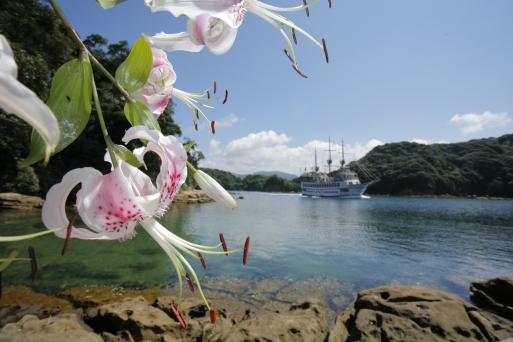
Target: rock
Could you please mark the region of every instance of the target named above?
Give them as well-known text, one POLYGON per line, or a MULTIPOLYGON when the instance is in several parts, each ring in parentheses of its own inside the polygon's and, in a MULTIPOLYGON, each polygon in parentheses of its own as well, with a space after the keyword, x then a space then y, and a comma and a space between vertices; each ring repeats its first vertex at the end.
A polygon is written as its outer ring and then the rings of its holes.
POLYGON ((323 341, 328 331, 326 310, 321 302, 314 300, 303 300, 289 306, 289 310, 282 312, 275 312, 263 311, 257 312, 242 320, 228 329, 224 329, 213 333, 208 339, 212 341, 323 341))
POLYGON ((201 190, 193 189, 189 189, 187 190, 183 190, 178 193, 173 201, 173 203, 198 204, 201 203, 206 203, 213 202, 213 201, 206 193, 201 190))
POLYGON ((513 279, 509 278, 496 278, 482 282, 473 282, 470 287, 471 295, 471 299, 477 306, 486 310, 489 310, 499 315, 508 319, 513 320, 513 279))
POLYGON ((98 335, 94 333, 87 327, 81 323, 75 314, 65 314, 60 316, 46 318, 41 320, 33 315, 26 315, 21 320, 16 323, 7 324, 0 332, 0 341, 21 342, 65 342, 69 341, 80 342, 103 342, 102 338, 98 335))
POLYGON ((394 285, 365 290, 359 293, 353 309, 344 312, 337 319, 327 341, 333 342, 338 341, 426 341, 480 341, 484 340, 495 341, 503 340, 513 336, 513 324, 509 321, 482 311, 454 296, 442 291, 415 286, 408 286, 394 285))
POLYGON ((50 307, 40 304, 17 304, 15 305, 7 305, 0 307, 0 327, 2 327, 9 323, 14 323, 20 320, 23 316, 28 315, 34 315, 40 319, 45 318, 56 315, 60 312, 60 308, 56 307, 50 307))
POLYGON ((42 208, 42 206, 44 201, 41 197, 24 195, 16 193, 0 193, 0 209, 19 209, 23 210, 34 209, 42 208))
POLYGON ((133 298, 129 298, 117 303, 103 305, 97 308, 87 310, 84 317, 85 322, 93 328, 98 333, 107 332, 113 334, 126 329, 134 339, 139 341, 144 339, 153 340, 160 339, 160 335, 167 331, 174 330, 179 325, 164 312, 150 305, 145 298, 140 296, 133 298))

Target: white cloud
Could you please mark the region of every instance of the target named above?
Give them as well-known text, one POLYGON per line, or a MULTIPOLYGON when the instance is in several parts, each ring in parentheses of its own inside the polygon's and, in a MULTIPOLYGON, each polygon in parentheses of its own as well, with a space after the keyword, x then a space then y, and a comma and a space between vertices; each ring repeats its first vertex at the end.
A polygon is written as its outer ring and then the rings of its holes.
MULTIPOLYGON (((311 168, 314 163, 314 153, 317 148, 319 166, 324 170, 328 156, 328 141, 313 140, 301 146, 292 146, 290 137, 283 133, 281 134, 269 130, 256 133, 251 133, 244 137, 229 142, 223 150, 217 142, 210 141, 209 150, 218 148, 216 154, 208 154, 205 160, 201 161, 201 166, 221 169, 244 174, 259 171, 280 171, 298 174, 306 167, 311 168)), ((380 140, 372 139, 365 143, 345 144, 345 160, 350 161, 361 157, 376 146, 383 144, 380 140)), ((341 144, 331 143, 333 164, 338 167, 341 156, 341 144)))
POLYGON ((509 117, 509 113, 505 112, 494 113, 490 111, 486 111, 481 114, 471 113, 461 114, 457 114, 453 116, 449 121, 459 127, 461 131, 465 134, 474 133, 482 130, 486 128, 494 128, 501 127, 506 125, 512 121, 509 117))
POLYGON ((239 118, 237 115, 233 114, 229 114, 229 115, 216 121, 216 126, 224 128, 233 126, 234 125, 241 120, 239 118))
POLYGON ((212 138, 209 143, 209 153, 212 154, 216 154, 220 152, 220 145, 221 145, 220 141, 216 140, 217 139, 212 138))

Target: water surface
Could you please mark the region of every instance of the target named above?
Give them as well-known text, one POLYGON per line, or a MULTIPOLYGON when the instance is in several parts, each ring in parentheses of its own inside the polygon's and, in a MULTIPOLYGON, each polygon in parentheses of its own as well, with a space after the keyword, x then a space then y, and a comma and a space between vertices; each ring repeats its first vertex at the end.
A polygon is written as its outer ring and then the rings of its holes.
MULTIPOLYGON (((242 267, 241 255, 207 257, 208 267, 204 272, 199 262, 195 262, 201 277, 260 280, 264 278, 304 282, 313 279, 320 283, 334 281, 345 284, 354 292, 364 288, 392 283, 417 284, 444 289, 466 298, 469 281, 500 276, 513 276, 513 201, 467 199, 378 197, 366 200, 350 200, 304 198, 298 195, 274 194, 239 192, 244 197, 236 210, 225 209, 216 204, 176 206, 162 219, 162 223, 172 231, 187 239, 203 244, 218 244, 218 233, 223 232, 230 247, 241 247, 247 235, 251 236, 251 249, 249 265, 242 267)), ((98 242, 71 240, 66 256, 61 257, 62 240, 50 235, 27 242, 0 244, 0 251, 4 256, 13 246, 21 246, 25 255, 25 247, 32 244, 36 249, 40 266, 40 278, 34 286, 41 290, 56 292, 68 287, 100 285, 142 287, 174 285, 175 279, 174 272, 167 257, 143 230, 135 238, 126 242, 98 242)), ((8 235, 30 233, 42 228, 38 212, 2 211, 0 215, 0 235, 8 235)), ((29 265, 18 263, 3 273, 4 285, 30 285, 29 265)))

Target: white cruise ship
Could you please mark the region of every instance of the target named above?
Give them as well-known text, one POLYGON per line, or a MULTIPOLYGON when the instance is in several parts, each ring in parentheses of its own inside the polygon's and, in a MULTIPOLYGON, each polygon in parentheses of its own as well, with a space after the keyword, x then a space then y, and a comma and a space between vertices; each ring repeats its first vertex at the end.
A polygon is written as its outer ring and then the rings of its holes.
POLYGON ((342 144, 342 157, 339 170, 331 172, 331 166, 332 162, 331 155, 331 141, 330 143, 328 165, 328 173, 320 172, 317 163, 317 152, 315 152, 315 166, 312 171, 303 173, 300 178, 301 182, 301 187, 303 196, 327 197, 350 198, 364 198, 364 193, 368 186, 373 182, 361 183, 356 173, 345 166, 343 143, 342 144))

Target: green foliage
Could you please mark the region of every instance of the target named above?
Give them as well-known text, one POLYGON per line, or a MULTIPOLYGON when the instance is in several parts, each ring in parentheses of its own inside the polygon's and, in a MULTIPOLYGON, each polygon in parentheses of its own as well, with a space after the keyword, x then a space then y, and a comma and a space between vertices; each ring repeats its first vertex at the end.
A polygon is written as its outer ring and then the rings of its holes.
MULTIPOLYGON (((363 165, 379 178, 377 182, 371 185, 367 191, 372 194, 413 195, 421 194, 426 195, 467 195, 513 197, 513 133, 497 138, 479 139, 461 143, 424 145, 406 142, 388 144, 376 147, 357 163, 363 165)), ((353 169, 358 172, 362 181, 369 180, 366 176, 356 165, 352 164, 353 169)))
MULTIPOLYGON (((79 137, 88 123, 91 111, 92 83, 92 71, 89 59, 74 59, 61 66, 57 71, 53 79, 49 97, 47 104, 52 110, 58 120, 60 131, 60 139, 55 151, 55 153, 59 152, 68 146, 79 137)), ((31 150, 29 155, 20 165, 27 166, 43 159, 45 155, 46 144, 37 132, 33 130, 31 142, 31 150)))
POLYGON ((157 120, 154 115, 141 100, 135 100, 133 101, 126 101, 124 108, 124 112, 125 116, 132 126, 143 125, 150 129, 159 130, 160 132, 160 128, 157 120))
POLYGON ((116 79, 129 93, 133 93, 143 88, 148 78, 152 68, 152 51, 150 46, 143 38, 139 38, 134 45, 127 58, 117 69, 115 75, 116 79))
MULTIPOLYGON (((78 56, 78 50, 53 12, 47 5, 34 0, 1 0, 0 5, 0 30, 11 43, 19 69, 18 79, 36 93, 41 99, 47 100, 52 77, 58 68, 67 61, 78 56)), ((88 166, 94 167, 103 172, 108 171, 109 165, 103 161, 105 145, 94 108, 91 117, 81 136, 64 150, 52 157, 46 167, 36 163, 32 168, 18 169, 17 164, 29 151, 31 127, 14 116, 0 112, 0 161, 2 168, 0 175, 0 191, 7 192, 34 193, 39 186, 38 195, 44 195, 52 185, 60 181, 65 173, 74 168, 88 166), (39 180, 31 185, 29 180, 36 181, 29 175, 35 171, 39 180)), ((95 78, 103 112, 110 136, 114 142, 120 142, 125 132, 130 126, 123 113, 124 100, 119 92, 104 75, 95 69, 95 78)), ((113 74, 118 66, 125 60, 130 51, 126 41, 109 44, 107 40, 99 35, 91 35, 83 41, 100 62, 113 74)), ((181 131, 178 125, 172 120, 172 109, 168 109, 159 117, 158 122, 164 135, 180 135, 181 131)), ((147 165, 149 174, 155 176, 160 164, 159 159, 148 153, 147 165)))
MULTIPOLYGON (((111 146, 113 151, 117 158, 118 158, 137 168, 143 166, 143 162, 142 164, 133 153, 133 152, 123 145, 113 144, 111 146)), ((110 142, 109 145, 111 144, 110 142)))

